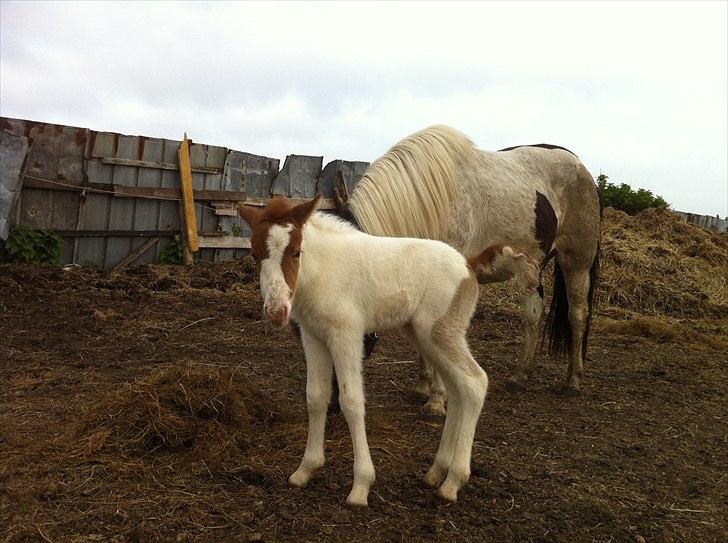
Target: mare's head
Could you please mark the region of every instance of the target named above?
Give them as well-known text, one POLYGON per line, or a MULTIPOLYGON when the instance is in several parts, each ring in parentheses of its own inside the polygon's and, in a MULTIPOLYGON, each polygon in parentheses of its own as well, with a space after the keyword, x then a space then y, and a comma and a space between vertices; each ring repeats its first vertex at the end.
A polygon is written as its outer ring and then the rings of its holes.
POLYGON ((239 214, 251 227, 251 252, 258 265, 260 276, 260 286, 264 301, 264 313, 267 320, 277 326, 285 326, 289 320, 292 303, 296 290, 301 254, 302 230, 305 223, 317 207, 320 197, 295 206, 287 198, 278 196, 272 199, 262 211, 250 206, 239 205, 239 214))

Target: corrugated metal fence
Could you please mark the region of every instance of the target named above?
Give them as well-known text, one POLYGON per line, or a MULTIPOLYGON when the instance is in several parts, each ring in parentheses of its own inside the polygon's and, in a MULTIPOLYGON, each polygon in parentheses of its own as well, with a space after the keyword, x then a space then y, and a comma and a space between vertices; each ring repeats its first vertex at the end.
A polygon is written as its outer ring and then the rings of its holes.
MULTIPOLYGON (((6 238, 9 224, 20 224, 35 229, 51 229, 60 234, 66 243, 61 262, 112 268, 149 238, 162 237, 155 248, 141 254, 134 263, 154 263, 180 229, 180 178, 177 154, 181 141, 127 135, 0 117, 0 148, 2 163, 0 170, 0 213, 1 237, 6 238)), ((322 157, 289 155, 279 172, 279 160, 221 147, 192 143, 190 151, 198 233, 208 241, 195 257, 202 260, 218 261, 241 256, 244 245, 231 237, 246 238, 249 233, 244 222, 233 213, 231 204, 246 200, 265 199, 276 193, 296 197, 312 197, 318 191, 330 199, 341 174, 350 192, 369 164, 362 162, 335 160, 322 168, 322 157)))
POLYGON ((695 224, 700 227, 706 229, 721 232, 728 232, 728 219, 722 219, 718 216, 710 216, 676 211, 675 213, 687 222, 695 224))

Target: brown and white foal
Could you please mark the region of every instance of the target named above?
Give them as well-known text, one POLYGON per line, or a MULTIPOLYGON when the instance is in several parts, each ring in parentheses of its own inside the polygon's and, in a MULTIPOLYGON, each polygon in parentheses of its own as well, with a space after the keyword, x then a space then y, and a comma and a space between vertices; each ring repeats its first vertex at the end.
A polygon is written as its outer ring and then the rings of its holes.
POLYGON ((368 332, 399 328, 442 377, 448 396, 449 407, 435 461, 423 479, 430 486, 441 484, 438 495, 452 501, 468 478, 475 429, 488 387, 488 377, 472 357, 465 337, 478 295, 477 273, 488 273, 495 259, 484 254, 469 262, 453 248, 439 241, 371 236, 330 215, 315 212, 319 198, 296 206, 284 197, 273 198, 263 211, 242 205, 238 211, 251 227, 252 255, 258 261, 265 316, 274 325, 285 326, 291 318, 300 324, 307 366, 308 441, 300 467, 288 478, 291 485, 303 488, 316 470, 324 466, 324 434, 327 406, 330 400, 332 367, 338 378, 340 403, 352 436, 354 455, 354 482, 346 503, 365 506, 375 474, 367 443, 362 375, 362 336, 368 332))

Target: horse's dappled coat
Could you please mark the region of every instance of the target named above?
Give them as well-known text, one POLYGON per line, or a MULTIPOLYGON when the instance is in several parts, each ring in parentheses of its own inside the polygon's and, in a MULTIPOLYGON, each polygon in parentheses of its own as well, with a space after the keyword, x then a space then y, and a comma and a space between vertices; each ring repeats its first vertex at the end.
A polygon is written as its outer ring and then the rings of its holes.
MULTIPOLYGON (((535 262, 543 263, 549 257, 555 257, 554 293, 547 323, 552 353, 568 355, 569 363, 565 381, 558 391, 578 395, 599 265, 600 203, 594 180, 576 155, 563 147, 546 144, 512 147, 496 152, 477 149, 465 135, 449 127, 433 126, 405 138, 369 166, 350 198, 351 210, 363 230, 376 235, 431 238, 443 240, 468 257, 479 254, 485 247, 501 244, 517 247, 535 262)), ((522 389, 533 371, 543 305, 543 289, 539 286, 524 289, 524 340, 520 369, 507 385, 512 390, 522 389)), ((428 406, 436 412, 445 412, 442 397, 433 389, 428 406)), ((422 380, 420 390, 429 390, 429 386, 422 380)), ((503 273, 500 280, 508 279, 512 274, 503 273)))

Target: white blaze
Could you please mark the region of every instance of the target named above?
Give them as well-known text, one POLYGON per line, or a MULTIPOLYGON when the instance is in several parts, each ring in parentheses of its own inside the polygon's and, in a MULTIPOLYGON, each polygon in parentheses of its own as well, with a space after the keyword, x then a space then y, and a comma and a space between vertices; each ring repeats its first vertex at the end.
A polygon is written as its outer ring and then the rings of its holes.
POLYGON ((261 292, 265 301, 265 307, 270 310, 274 310, 283 305, 290 307, 289 297, 291 292, 285 280, 281 265, 284 252, 290 241, 290 233, 293 228, 291 223, 284 226, 274 224, 269 230, 266 242, 269 256, 261 262, 260 284, 261 292))

